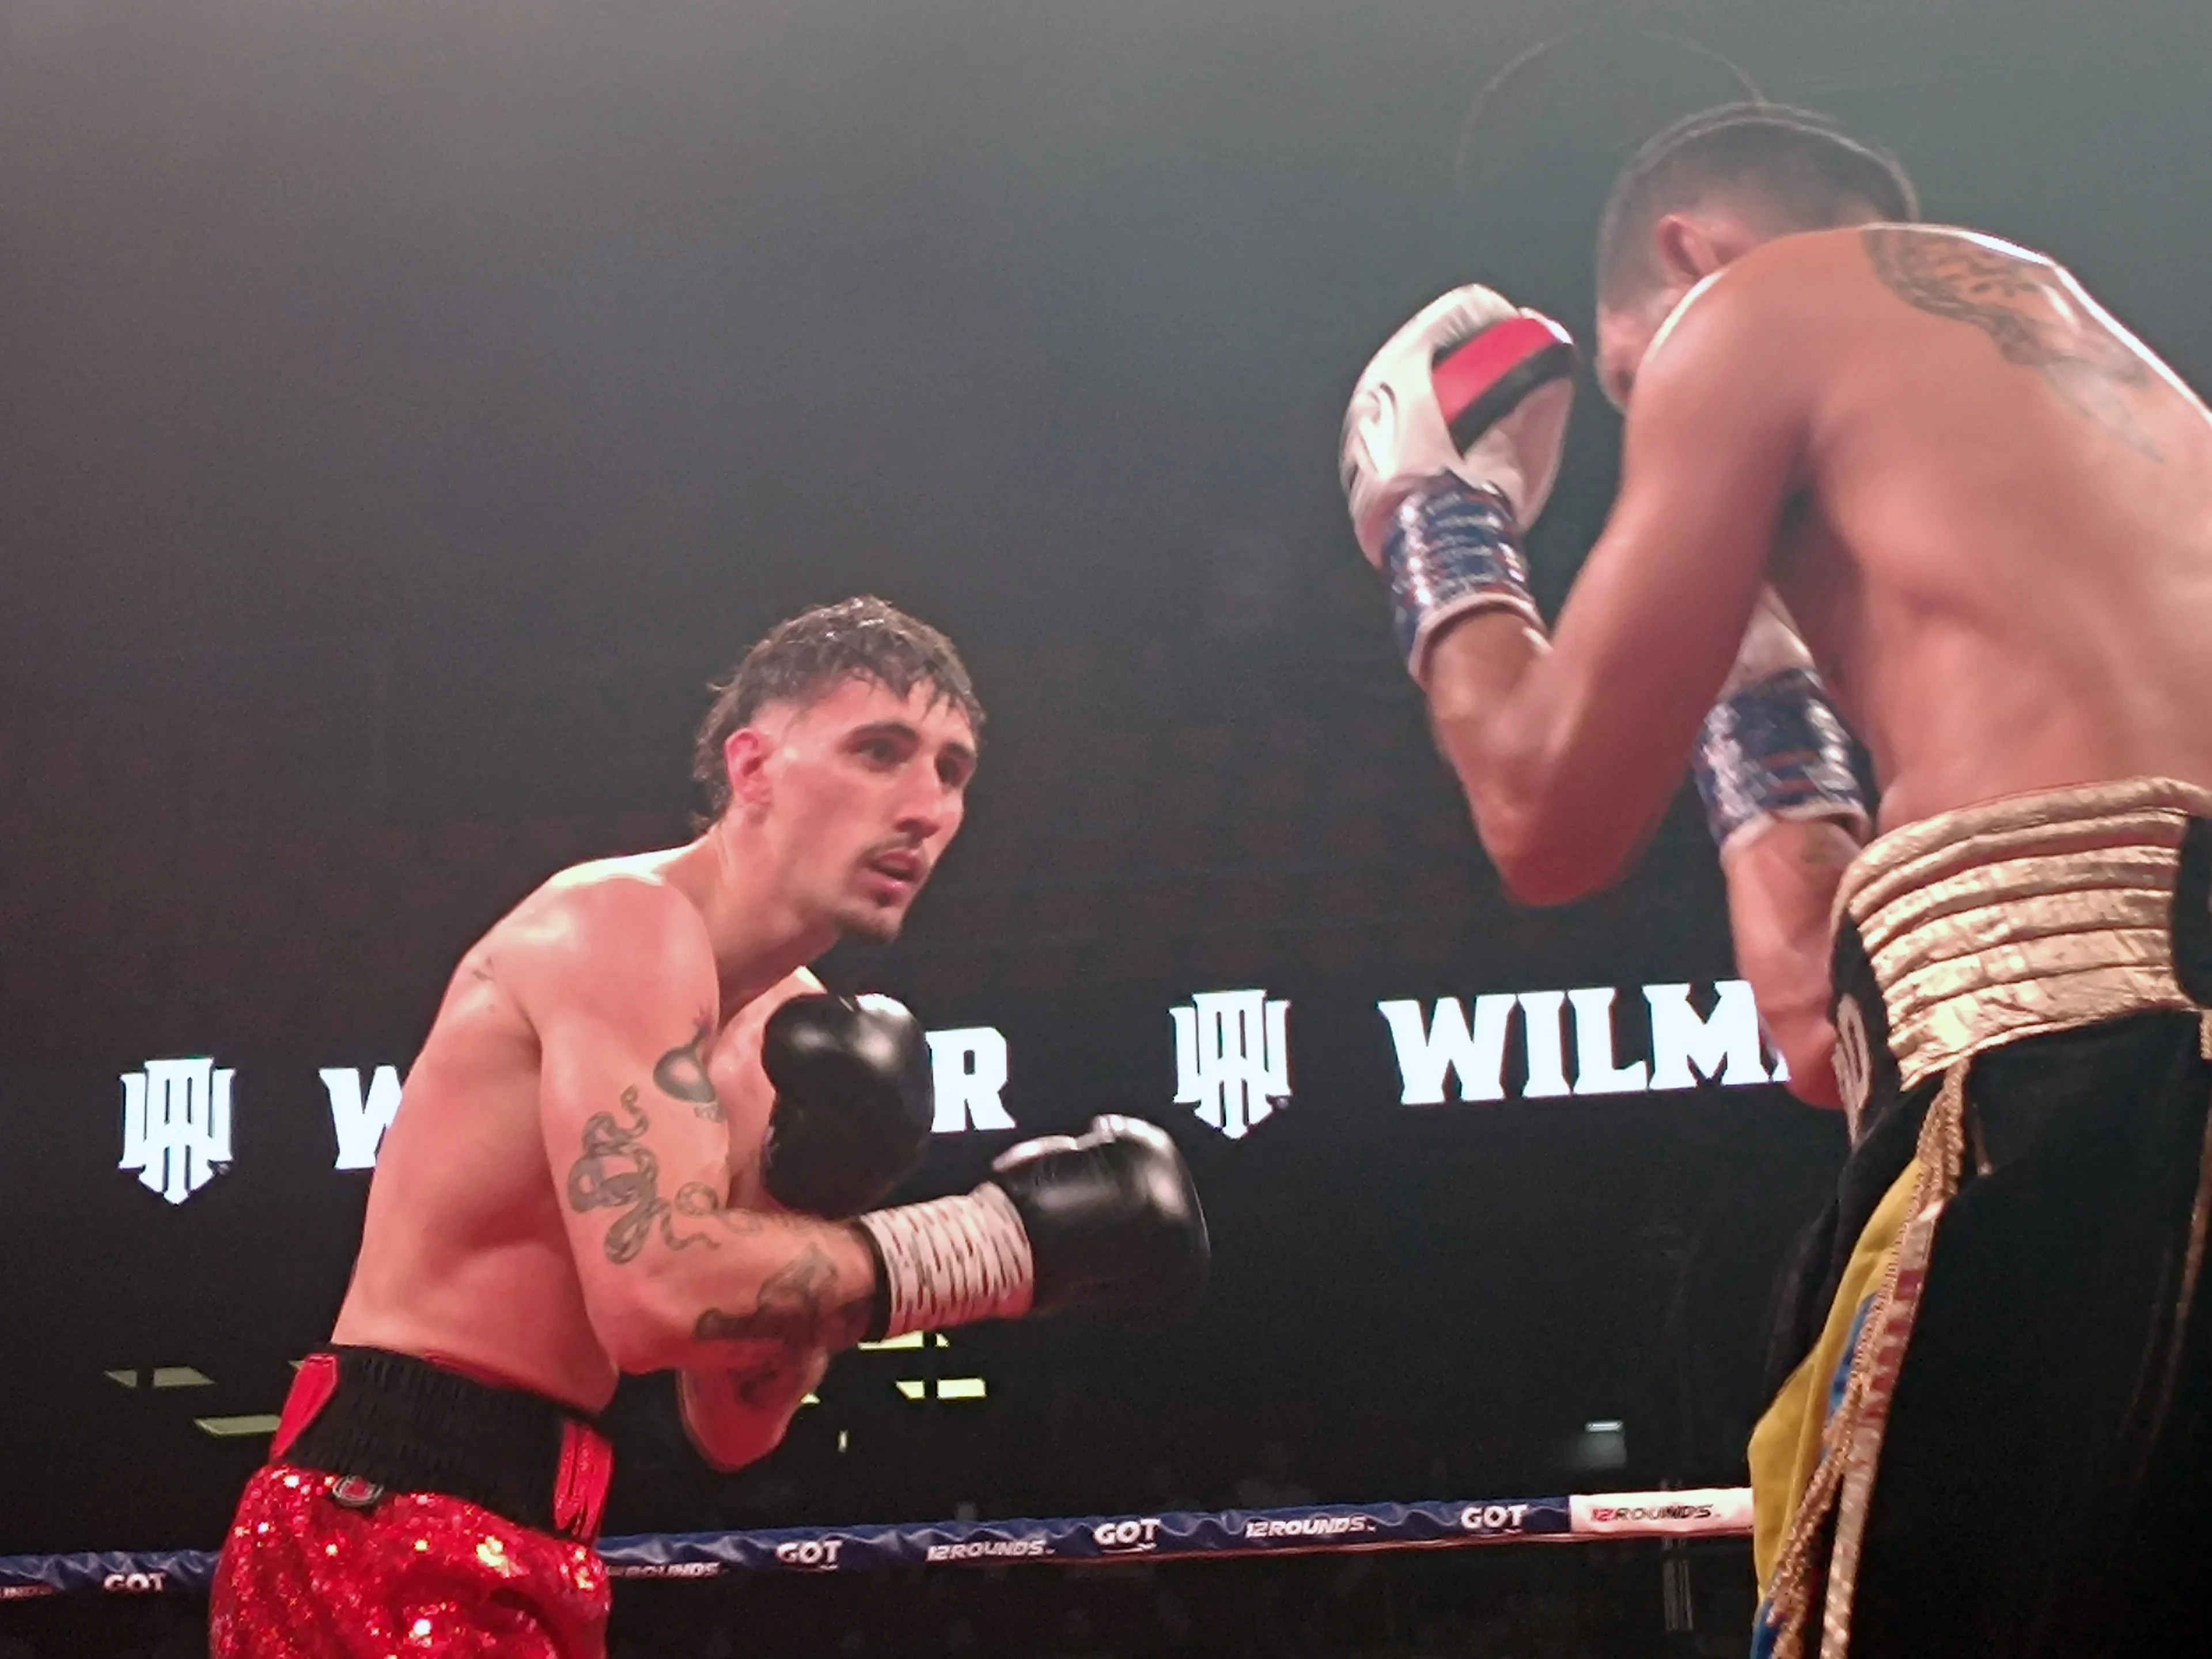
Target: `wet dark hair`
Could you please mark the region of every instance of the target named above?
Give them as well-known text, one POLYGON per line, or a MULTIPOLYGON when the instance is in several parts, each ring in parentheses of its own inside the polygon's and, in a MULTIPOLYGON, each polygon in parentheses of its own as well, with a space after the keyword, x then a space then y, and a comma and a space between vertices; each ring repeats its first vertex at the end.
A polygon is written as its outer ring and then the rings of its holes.
POLYGON ((1798 229, 1822 228, 1863 221, 1869 207, 1881 221, 1911 221, 1920 212, 1917 191, 1899 161, 1884 149, 1852 137, 1826 117, 1764 100, 1728 104, 1693 114, 1668 126, 1643 144, 1621 172, 1605 205, 1597 240, 1597 291, 1601 306, 1620 305, 1651 278, 1650 229, 1666 213, 1682 210, 1716 191, 1739 190, 1756 193, 1798 229))
POLYGON ((945 635, 875 597, 860 597, 809 610, 779 624, 750 650, 734 671, 710 688, 717 694, 696 736, 692 775, 705 792, 709 816, 718 818, 727 805, 730 793, 723 751, 729 736, 750 723, 764 707, 778 702, 809 707, 848 678, 870 680, 902 698, 925 684, 932 690, 931 707, 942 702, 958 709, 979 737, 985 716, 959 653, 945 635))

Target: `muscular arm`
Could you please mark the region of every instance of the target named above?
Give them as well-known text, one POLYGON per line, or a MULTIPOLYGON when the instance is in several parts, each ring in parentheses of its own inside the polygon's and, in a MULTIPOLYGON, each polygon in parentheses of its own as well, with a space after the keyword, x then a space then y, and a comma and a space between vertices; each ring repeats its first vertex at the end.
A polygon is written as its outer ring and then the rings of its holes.
POLYGON ((779 1445, 807 1395, 821 1382, 830 1356, 820 1347, 797 1353, 774 1344, 759 1344, 759 1352, 748 1362, 714 1370, 685 1369, 678 1374, 679 1412, 688 1437, 703 1461, 723 1473, 735 1472, 765 1455, 779 1445))
POLYGON ((857 1341, 866 1328, 873 1288, 872 1257, 850 1226, 731 1206, 727 1202, 729 1152, 725 1115, 703 1063, 717 1016, 717 981, 703 928, 682 896, 648 883, 617 881, 582 890, 569 898, 561 929, 532 961, 521 1000, 541 1042, 541 1123, 587 1314, 605 1350, 623 1372, 752 1364, 763 1352, 794 1366, 857 1341))
POLYGON ((1790 1092, 1810 1104, 1837 1108, 1841 1103, 1832 1067, 1835 1037, 1829 1018, 1832 906, 1842 875, 1860 846, 1851 830, 1830 819, 1778 819, 1729 850, 1723 860, 1731 927, 1739 971, 1751 984, 1769 1035, 1788 1063, 1790 1092))
POLYGON ((1462 779, 1483 842, 1510 890, 1533 903, 1565 902, 1612 880, 1641 845, 1674 793, 1701 720, 1728 672, 1761 584, 1780 514, 1798 479, 1808 407, 1802 354, 1790 350, 1793 302, 1730 271, 1688 303, 1641 371, 1626 432, 1621 489, 1608 524, 1588 558, 1549 644, 1510 612, 1479 614, 1446 634, 1431 656, 1427 689, 1438 744, 1462 779))
MULTIPOLYGON (((763 1457, 780 1444, 795 1413, 822 1378, 830 1356, 826 1346, 797 1350, 772 1340, 727 1344, 731 1352, 716 1369, 688 1366, 678 1373, 678 1401, 687 1434, 704 1461, 726 1473, 763 1457)), ((762 1031, 770 1013, 793 996, 823 990, 818 978, 801 969, 738 1013, 726 1040, 738 1054, 737 1080, 720 1089, 728 1134, 728 1203, 738 1208, 787 1214, 762 1188, 760 1153, 775 1092, 758 1060, 762 1031)))

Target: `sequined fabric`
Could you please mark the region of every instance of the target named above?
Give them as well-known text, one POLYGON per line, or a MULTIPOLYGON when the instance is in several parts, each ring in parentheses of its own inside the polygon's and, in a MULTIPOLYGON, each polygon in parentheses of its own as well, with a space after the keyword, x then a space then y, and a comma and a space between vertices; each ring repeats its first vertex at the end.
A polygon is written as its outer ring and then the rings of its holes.
POLYGON ((1854 861, 1839 890, 1837 908, 1856 922, 1887 1007, 1890 1040, 1906 1089, 1973 1054, 2013 1041, 2152 1011, 2192 1011, 2196 1005, 2176 979, 2172 916, 2181 844, 2191 817, 2212 817, 2212 793, 2184 782, 2138 779, 2015 796, 1947 813, 1877 838, 1854 861))
POLYGON ((217 1659, 400 1659, 411 1655, 500 1656, 501 1659, 603 1659, 610 1594, 605 1571, 591 1547, 521 1527, 467 1501, 434 1493, 382 1493, 346 1477, 272 1463, 258 1471, 246 1488, 218 1564, 211 1604, 209 1650, 217 1659))

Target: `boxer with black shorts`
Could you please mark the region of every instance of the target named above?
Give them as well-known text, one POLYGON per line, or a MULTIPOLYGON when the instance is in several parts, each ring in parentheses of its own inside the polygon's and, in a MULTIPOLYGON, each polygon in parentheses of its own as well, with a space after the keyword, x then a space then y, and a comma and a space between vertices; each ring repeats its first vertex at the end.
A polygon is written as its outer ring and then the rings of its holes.
POLYGON ((612 1456, 593 1421, 623 1374, 676 1369, 685 1426, 708 1462, 733 1469, 771 1450, 833 1352, 868 1338, 1084 1306, 1137 1310, 1182 1301, 1204 1275, 1208 1246, 1194 1191, 1170 1139, 1151 1124, 1102 1117, 1087 1133, 1018 1146, 972 1194, 872 1209, 917 1163, 933 1119, 926 1043, 912 1016, 886 999, 827 997, 802 967, 842 935, 890 939, 960 823, 982 715, 957 654, 939 634, 877 600, 850 600, 786 622, 748 654, 702 726, 696 768, 716 816, 688 846, 571 868, 528 896, 464 956, 409 1079, 372 1182, 362 1245, 330 1346, 302 1364, 265 1466, 246 1486, 217 1567, 210 1631, 216 1656, 383 1656, 399 1651, 581 1658, 603 1653, 609 1586, 592 1552, 612 1456))
POLYGON ((1389 580, 1401 638, 1493 863, 1521 898, 1558 903, 1612 881, 1635 854, 1692 762, 1727 876, 1738 955, 1803 1097, 1847 1109, 1854 1145, 1828 1212, 1809 1235, 1777 1330, 1771 1405, 1751 1441, 1762 1650, 1795 1656, 2184 1655, 2212 1651, 2212 1321, 2203 1267, 2212 1199, 2212 422, 2200 400, 2051 259, 1984 234, 1925 223, 1897 163, 1815 116, 1756 103, 1693 116, 1647 143, 1617 184, 1599 237, 1599 378, 1627 416, 1619 499, 1550 634, 1528 595, 1519 544, 1555 471, 1573 358, 1563 329, 1480 288, 1447 295, 1385 345, 1358 386, 1344 428, 1343 468, 1360 545, 1389 580), (1873 757, 1879 810, 1862 801, 1845 721, 1873 757))

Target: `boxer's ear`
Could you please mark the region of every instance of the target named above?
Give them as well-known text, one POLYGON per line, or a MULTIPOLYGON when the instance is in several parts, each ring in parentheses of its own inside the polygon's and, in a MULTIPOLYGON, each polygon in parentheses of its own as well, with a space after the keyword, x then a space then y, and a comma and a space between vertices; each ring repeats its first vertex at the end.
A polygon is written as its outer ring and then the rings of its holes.
POLYGON ((1661 217, 1654 228, 1655 251, 1659 268, 1672 286, 1692 287, 1727 263, 1705 226, 1686 213, 1668 213, 1661 217))
POLYGON ((723 757, 732 805, 750 815, 764 811, 771 796, 766 767, 776 746, 769 734, 755 726, 746 726, 731 733, 723 746, 723 757))

